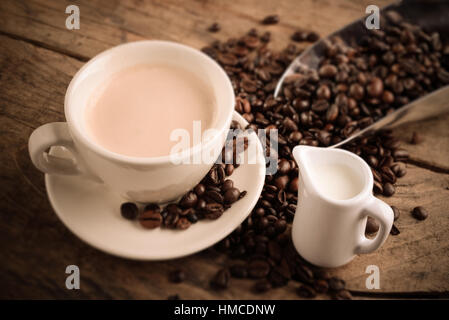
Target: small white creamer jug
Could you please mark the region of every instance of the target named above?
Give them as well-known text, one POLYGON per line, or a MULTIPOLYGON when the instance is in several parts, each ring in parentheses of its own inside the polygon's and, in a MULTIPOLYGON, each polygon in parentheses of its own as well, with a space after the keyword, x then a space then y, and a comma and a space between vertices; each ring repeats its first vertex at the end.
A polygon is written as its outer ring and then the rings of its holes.
POLYGON ((373 178, 371 170, 364 160, 352 153, 341 149, 310 147, 311 146, 296 146, 293 150, 293 155, 299 167, 299 180, 298 203, 292 227, 292 237, 294 245, 301 256, 313 264, 324 267, 337 267, 348 263, 358 254, 371 252, 379 248, 387 238, 392 227, 394 214, 390 206, 377 198, 372 194, 373 178), (365 228, 368 215, 379 221, 381 227, 374 239, 365 238, 365 228))

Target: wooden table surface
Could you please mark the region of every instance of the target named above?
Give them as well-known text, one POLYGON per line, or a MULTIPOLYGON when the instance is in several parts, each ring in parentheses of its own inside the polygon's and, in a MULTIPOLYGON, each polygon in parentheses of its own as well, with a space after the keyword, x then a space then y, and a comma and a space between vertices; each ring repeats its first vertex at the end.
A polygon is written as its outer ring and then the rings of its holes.
MULTIPOLYGON (((33 129, 48 122, 63 121, 63 101, 66 88, 74 73, 89 59, 98 53, 117 44, 140 39, 170 39, 199 48, 217 39, 240 36, 252 27, 272 31, 273 48, 283 48, 288 44, 290 35, 299 27, 310 28, 326 35, 363 14, 370 1, 341 0, 267 1, 256 0, 242 1, 177 1, 173 0, 147 1, 88 0, 84 1, 30 1, 2 0, 0 6, 0 208, 0 298, 111 298, 164 299, 175 292, 185 299, 231 298, 296 299, 294 282, 261 296, 250 292, 251 281, 233 279, 231 288, 220 293, 209 290, 209 279, 226 261, 226 257, 210 249, 186 258, 160 262, 140 262, 121 259, 93 249, 74 236, 56 217, 47 199, 43 175, 32 166, 27 152, 27 140, 33 129), (65 267, 72 264, 79 266, 81 273, 81 290, 65 289, 65 267), (67 30, 65 8, 71 4, 79 5, 81 26, 80 30, 67 30), (168 283, 167 272, 181 265, 189 276, 185 282, 179 285, 168 283), (258 23, 265 15, 279 13, 282 22, 274 26, 262 26, 258 23), (222 30, 215 34, 205 31, 212 22, 220 22, 222 30)), ((437 119, 406 126, 395 131, 411 154, 407 175, 399 180, 396 194, 385 201, 400 208, 402 213, 397 225, 401 232, 400 236, 390 236, 384 246, 375 253, 357 257, 351 264, 331 271, 345 279, 356 297, 400 297, 449 296, 449 116, 437 119), (365 285, 367 265, 377 265, 380 269, 380 290, 368 290, 365 285), (421 204, 431 213, 427 220, 419 222, 411 217, 410 209, 421 204), (425 140, 417 145, 407 144, 413 131, 419 131, 425 140)), ((389 1, 375 1, 380 7, 389 1)))

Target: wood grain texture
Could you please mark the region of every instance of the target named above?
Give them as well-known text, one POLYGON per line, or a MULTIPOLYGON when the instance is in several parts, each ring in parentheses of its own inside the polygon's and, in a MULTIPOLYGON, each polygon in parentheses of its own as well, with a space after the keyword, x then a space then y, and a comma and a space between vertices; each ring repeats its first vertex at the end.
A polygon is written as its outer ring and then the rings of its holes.
MULTIPOLYGON (((119 43, 140 39, 152 38, 176 40, 199 48, 215 39, 225 39, 238 36, 254 26, 273 32, 274 46, 281 48, 287 45, 290 34, 297 28, 311 28, 325 35, 363 14, 368 1, 241 1, 119 1, 0 1, 0 112, 0 250, 2 261, 0 265, 0 298, 103 298, 162 299, 177 292, 182 298, 199 299, 221 298, 230 299, 296 299, 295 283, 260 296, 250 292, 251 281, 232 279, 232 288, 222 292, 210 291, 209 279, 219 268, 227 263, 226 257, 210 249, 185 258, 161 262, 135 262, 114 257, 93 249, 70 233, 53 212, 46 197, 43 175, 32 166, 27 151, 27 140, 33 129, 47 122, 63 121, 63 103, 65 91, 71 78, 86 60, 103 50, 119 43), (81 30, 70 31, 65 28, 65 6, 77 3, 81 11, 81 30), (71 291, 65 289, 65 267, 71 264, 79 265, 81 272, 81 290, 71 291), (168 283, 167 272, 182 265, 188 276, 186 282, 176 285, 168 283), (265 15, 277 12, 281 17, 281 24, 262 28, 258 23, 265 15), (223 29, 217 35, 206 32, 207 27, 214 21, 219 21, 223 29)), ((396 133, 403 141, 408 141, 413 131, 419 130, 425 142, 417 145, 404 144, 411 152, 413 164, 408 165, 408 174, 399 181, 396 196, 384 200, 401 208, 401 217, 397 224, 402 234, 388 239, 385 245, 375 253, 358 257, 349 265, 331 271, 347 280, 349 288, 361 294, 372 293, 365 288, 365 266, 372 264, 379 265, 381 272, 381 293, 410 294, 418 293, 443 294, 449 293, 449 175, 447 170, 449 166, 449 116, 399 128, 396 133), (430 218, 419 223, 410 216, 410 210, 417 205, 423 205, 430 211, 430 218)))

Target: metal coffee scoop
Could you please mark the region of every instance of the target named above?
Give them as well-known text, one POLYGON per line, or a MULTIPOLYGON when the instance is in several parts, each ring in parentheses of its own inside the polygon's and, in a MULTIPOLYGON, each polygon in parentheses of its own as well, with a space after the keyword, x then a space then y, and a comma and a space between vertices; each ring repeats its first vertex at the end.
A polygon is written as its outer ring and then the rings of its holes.
MULTIPOLYGON (((449 85, 446 85, 411 102, 399 108, 380 119, 371 125, 355 133, 346 139, 338 143, 331 146, 333 148, 341 146, 355 139, 360 136, 382 129, 390 129, 405 123, 421 120, 436 116, 449 111, 449 85)), ((449 1, 428 1, 404 0, 397 3, 386 6, 380 10, 381 20, 380 30, 382 30, 382 25, 384 14, 390 10, 395 11, 402 16, 404 20, 421 27, 426 30, 437 31, 444 36, 449 30, 449 1)), ((327 41, 338 38, 349 44, 360 39, 371 31, 366 28, 365 23, 365 18, 363 17, 351 23, 327 37, 322 39, 311 46, 293 60, 280 79, 275 90, 274 96, 277 97, 286 77, 295 73, 299 70, 317 69, 324 55, 327 41)))

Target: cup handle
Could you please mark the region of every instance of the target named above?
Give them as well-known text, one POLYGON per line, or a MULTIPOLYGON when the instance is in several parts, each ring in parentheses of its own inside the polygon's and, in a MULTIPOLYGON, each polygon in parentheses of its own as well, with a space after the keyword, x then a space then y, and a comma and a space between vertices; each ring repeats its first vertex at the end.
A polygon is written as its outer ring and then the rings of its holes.
POLYGON ((379 221, 380 225, 380 228, 375 238, 371 239, 366 238, 364 234, 361 235, 361 238, 359 243, 355 250, 355 254, 363 254, 372 252, 376 250, 384 243, 388 236, 392 227, 394 215, 391 207, 381 200, 373 196, 371 201, 360 214, 360 219, 364 219, 368 216, 372 217, 379 221))
POLYGON ((88 171, 83 164, 83 161, 76 149, 76 148, 69 132, 68 127, 66 122, 53 122, 41 126, 33 131, 29 139, 28 148, 31 159, 36 168, 45 173, 50 174, 73 175, 82 175, 91 180, 98 182, 103 182, 100 178, 88 171), (48 151, 53 146, 62 146, 69 150, 75 160, 50 155, 48 151))

